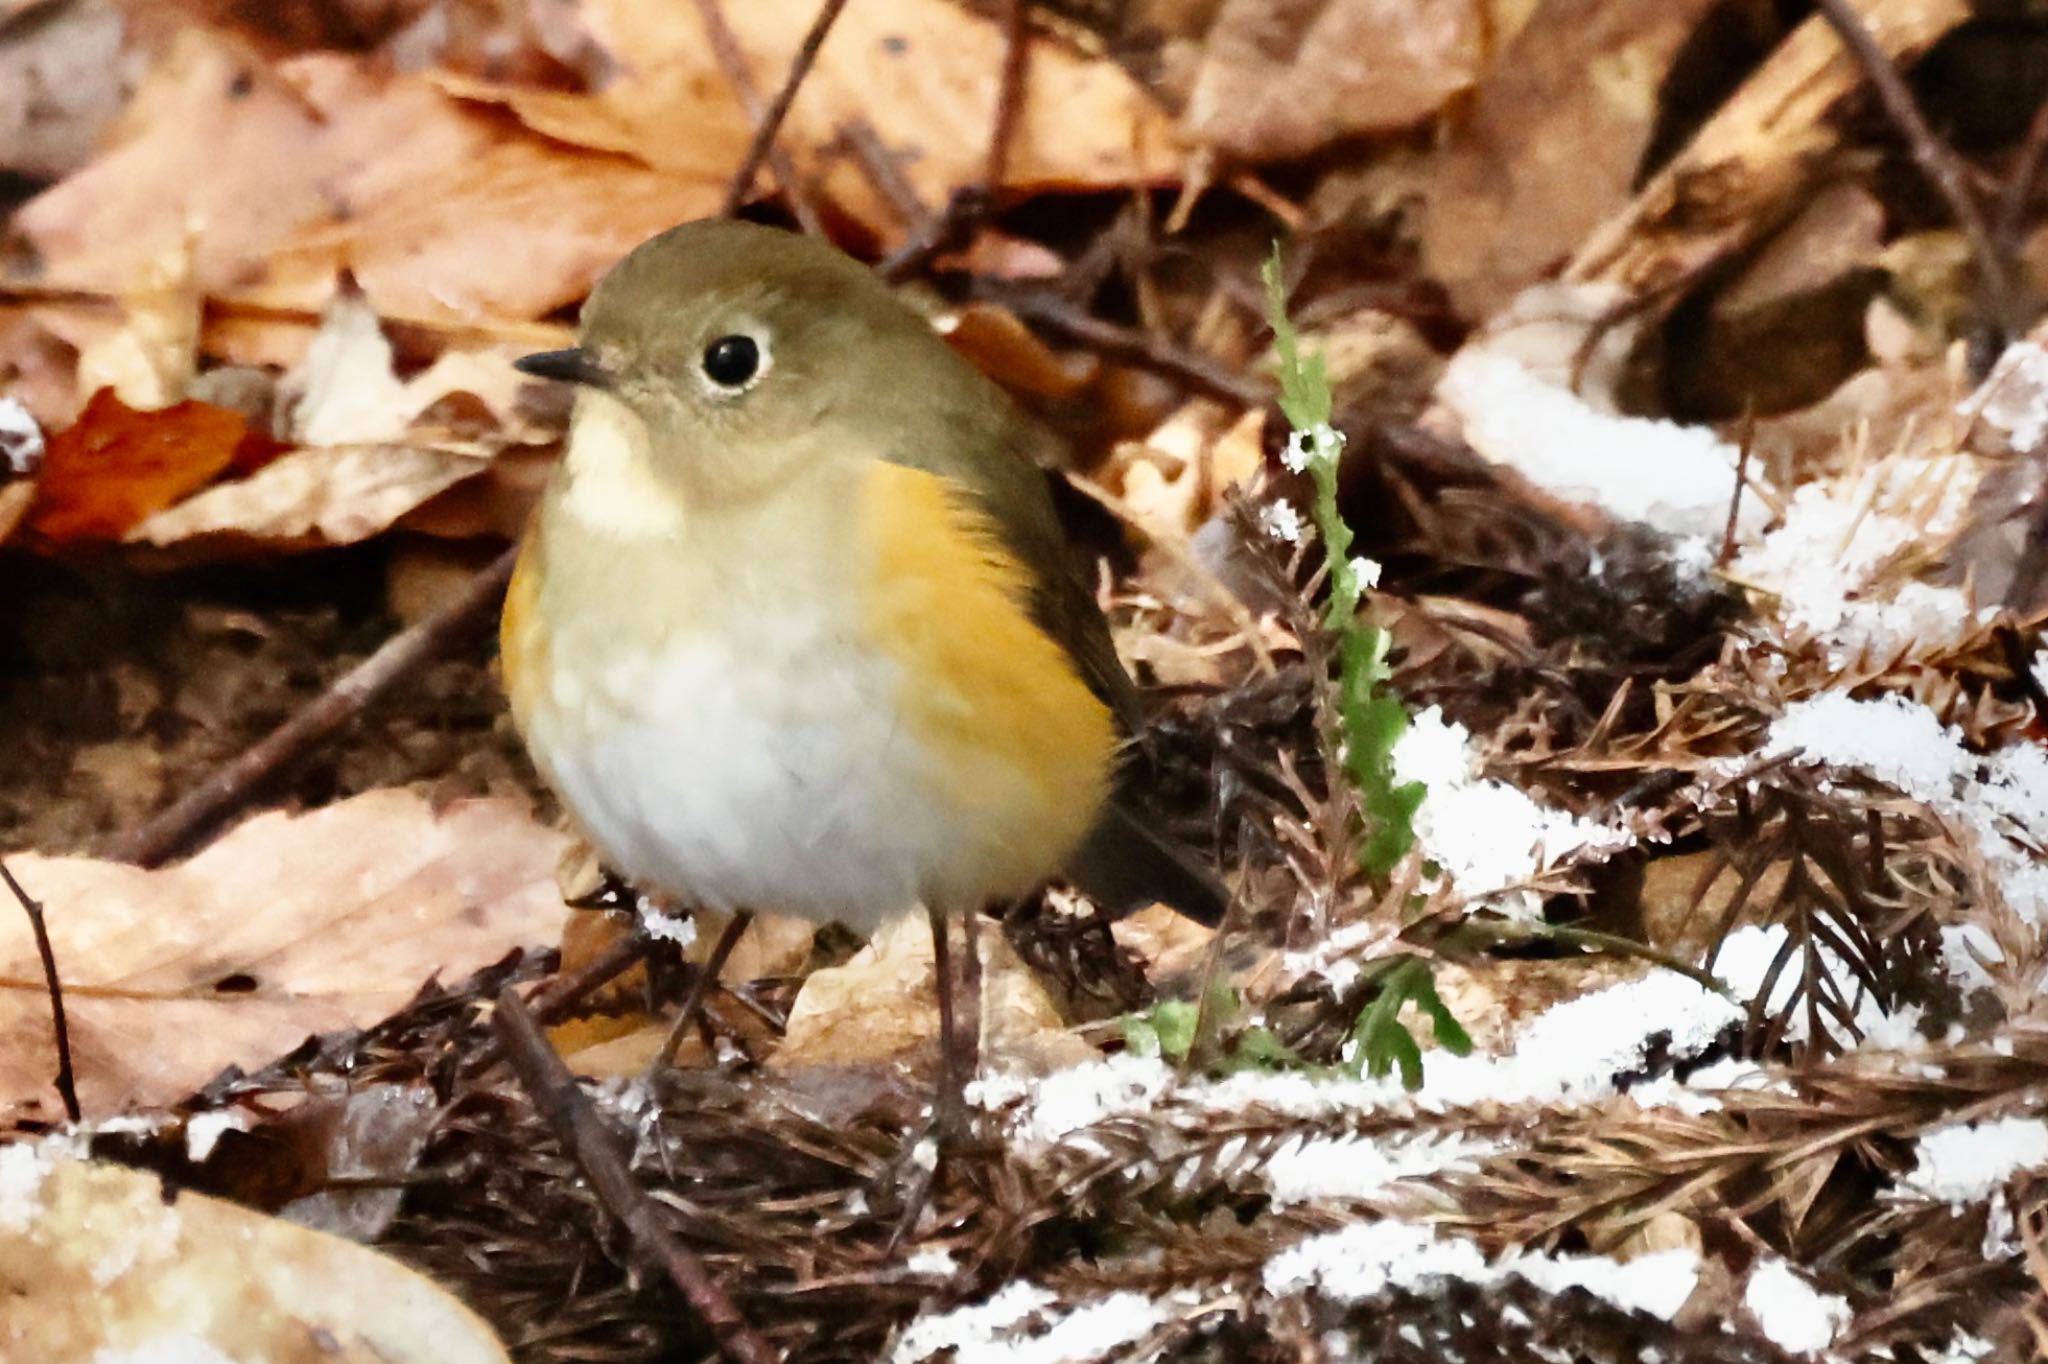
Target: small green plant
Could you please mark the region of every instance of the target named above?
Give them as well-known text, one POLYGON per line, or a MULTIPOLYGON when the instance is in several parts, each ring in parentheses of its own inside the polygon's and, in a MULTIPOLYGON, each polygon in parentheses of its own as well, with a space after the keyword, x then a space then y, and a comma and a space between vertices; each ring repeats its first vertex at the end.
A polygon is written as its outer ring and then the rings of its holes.
POLYGON ((1426 791, 1420 782, 1396 783, 1392 750, 1409 725, 1405 708, 1387 688, 1389 633, 1361 620, 1358 613, 1365 589, 1376 579, 1377 566, 1349 554, 1354 535, 1338 509, 1338 471, 1345 438, 1331 424, 1333 402, 1322 356, 1303 353, 1288 314, 1278 244, 1262 269, 1275 341, 1281 408, 1292 428, 1287 459, 1290 467, 1309 473, 1314 487, 1312 519, 1326 549, 1330 592, 1323 623, 1336 643, 1338 674, 1335 718, 1341 762, 1359 794, 1367 826, 1359 860, 1367 872, 1380 878, 1392 871, 1414 844, 1413 819, 1426 791))
POLYGON ((1399 1018, 1404 1005, 1412 1001, 1431 1020, 1437 1041, 1450 1053, 1461 1056, 1471 1053, 1471 1040, 1437 992, 1429 965, 1418 957, 1401 957, 1381 980, 1379 992, 1355 1022, 1349 1038, 1355 1045, 1347 1061, 1352 1073, 1379 1077, 1398 1067, 1403 1085, 1411 1090, 1422 1084, 1421 1048, 1399 1018))
MULTIPOLYGON (((1334 699, 1325 716, 1325 736, 1357 793, 1365 828, 1358 862, 1371 877, 1384 879, 1414 846, 1414 817, 1427 791, 1420 782, 1397 783, 1392 752, 1409 725, 1408 713, 1390 688, 1389 634, 1359 618, 1364 591, 1376 581, 1378 566, 1350 554, 1354 536, 1338 507, 1339 468, 1345 439, 1332 423, 1333 400, 1322 356, 1304 353, 1289 317, 1280 249, 1277 244, 1262 270, 1275 344, 1281 408, 1292 428, 1286 458, 1289 468, 1309 474, 1314 490, 1311 518, 1325 548, 1330 593, 1322 623, 1335 644, 1338 677, 1334 699)), ((1471 1041, 1438 996, 1428 964, 1415 956, 1395 959, 1380 980, 1380 989, 1353 1027, 1352 1069, 1380 1076, 1397 1067, 1407 1088, 1419 1087, 1423 1075, 1420 1048, 1401 1020, 1402 1007, 1411 1001, 1432 1019, 1438 1042, 1454 1054, 1468 1054, 1471 1041)), ((1283 530, 1297 520, 1290 509, 1279 518, 1283 530)))
MULTIPOLYGON (((1233 1029, 1227 1026, 1243 1016, 1243 1000, 1238 991, 1219 983, 1210 991, 1210 1009, 1215 1021, 1215 1034, 1226 1037, 1222 1053, 1216 1060, 1216 1068, 1225 1075, 1244 1070, 1280 1071, 1309 1069, 1307 1062, 1278 1038, 1270 1029, 1260 1024, 1233 1029)), ((1159 1057, 1177 1064, 1186 1062, 1195 1043, 1201 1010, 1194 1002, 1163 1000, 1144 1012, 1123 1017, 1124 1044, 1133 1055, 1159 1057)))

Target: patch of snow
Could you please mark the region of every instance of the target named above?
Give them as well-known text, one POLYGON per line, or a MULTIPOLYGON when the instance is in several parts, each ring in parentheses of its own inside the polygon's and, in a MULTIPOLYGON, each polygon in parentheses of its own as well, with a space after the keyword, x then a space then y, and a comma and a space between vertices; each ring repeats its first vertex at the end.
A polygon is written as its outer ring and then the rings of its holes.
POLYGON ((1761 753, 1766 759, 1802 752, 1806 761, 1862 772, 1929 806, 1974 838, 1980 854, 1995 873, 2009 908, 2034 925, 2048 921, 2048 873, 2040 851, 2048 845, 2048 752, 2023 743, 1983 758, 1966 750, 1959 734, 1919 703, 1896 695, 1862 702, 1832 691, 1795 704, 1772 725, 1761 753))
POLYGON ((1383 1137, 1337 1136, 1306 1139, 1285 1145, 1267 1160, 1261 1173, 1276 1206, 1339 1200, 1362 1200, 1383 1196, 1399 1181, 1456 1170, 1474 1171, 1479 1161, 1504 1149, 1500 1142, 1461 1135, 1424 1132, 1383 1137))
POLYGON ((1744 1294, 1743 1303, 1769 1340, 1788 1352, 1813 1354, 1828 1349, 1854 1315, 1846 1298, 1820 1292, 1813 1288, 1782 1259, 1767 1256, 1752 1268, 1744 1294))
POLYGON ((2048 1166, 2048 1119, 2011 1117, 1990 1122, 1947 1126, 1924 1133, 1917 1141, 1915 1168, 1902 1178, 1904 1187, 1929 1198, 1959 1207, 1981 1201, 2000 1189, 2017 1173, 2048 1166))
POLYGON ((38 423, 22 403, 12 397, 0 397, 0 473, 23 477, 37 471, 45 451, 45 438, 38 423))
POLYGON ((1303 533, 1303 523, 1299 512, 1291 502, 1277 498, 1259 508, 1260 527, 1272 538, 1290 544, 1300 544, 1303 533))
POLYGON ((1441 1235, 1429 1228, 1394 1220, 1357 1224, 1310 1238, 1275 1255, 1265 1266, 1261 1280, 1267 1292, 1281 1298, 1312 1292, 1343 1302, 1359 1302, 1393 1289, 1421 1289, 1449 1279, 1488 1287, 1516 1277, 1551 1295, 1579 1287, 1625 1311, 1642 1311, 1669 1321, 1694 1290, 1701 1269, 1698 1257, 1690 1250, 1676 1249, 1645 1255, 1625 1263, 1603 1256, 1512 1252, 1490 1263, 1475 1241, 1441 1235))
POLYGON ((1976 611, 1968 598, 1956 589, 1911 581, 1887 593, 1872 582, 1902 550, 1955 529, 1963 520, 1982 474, 1981 462, 1963 454, 1878 460, 1843 480, 1818 480, 1796 489, 1779 527, 1734 559, 1733 575, 1776 594, 1783 623, 1822 642, 1834 666, 1845 666, 1861 656, 1879 657, 1953 644, 1988 613, 1976 611), (1931 511, 1925 507, 1930 494, 1937 499, 1931 511))
MULTIPOLYGON (((1733 498, 1739 451, 1709 428, 1601 412, 1576 394, 1538 376, 1518 360, 1484 345, 1466 347, 1450 361, 1435 396, 1460 419, 1467 443, 1489 460, 1509 467, 1558 497, 1600 507, 1617 517, 1651 526, 1672 536, 1719 543, 1733 498)), ((1757 532, 1769 515, 1757 498, 1744 498, 1738 529, 1757 532)))
POLYGON ((1613 852, 1633 844, 1632 834, 1541 805, 1517 788, 1481 776, 1479 758, 1463 725, 1445 721, 1440 707, 1431 706, 1415 715, 1391 755, 1397 783, 1420 782, 1428 789, 1413 821, 1418 842, 1463 896, 1516 918, 1529 919, 1540 913, 1540 897, 1532 891, 1509 889, 1576 854, 1613 852))
POLYGON ((958 1265, 953 1253, 943 1248, 932 1248, 919 1251, 909 1256, 905 1263, 905 1269, 910 1274, 924 1276, 949 1277, 957 1271, 958 1265))
POLYGON ((906 1328, 888 1358, 894 1364, 914 1364, 950 1348, 957 1360, 984 1361, 988 1364, 1061 1364, 1113 1355, 1121 1347, 1141 1338, 1174 1315, 1170 1304, 1131 1292, 1118 1292, 1060 1313, 1050 1312, 1059 1302, 1053 1293, 1029 1282, 1016 1282, 983 1303, 917 1319, 906 1328), (1023 1335, 1022 1328, 1035 1317, 1046 1319, 1045 1330, 1023 1335))
POLYGON ((230 1131, 248 1131, 250 1123, 247 1115, 238 1110, 220 1109, 192 1115, 185 1123, 185 1136, 188 1159, 195 1163, 202 1163, 208 1158, 222 1135, 230 1131))

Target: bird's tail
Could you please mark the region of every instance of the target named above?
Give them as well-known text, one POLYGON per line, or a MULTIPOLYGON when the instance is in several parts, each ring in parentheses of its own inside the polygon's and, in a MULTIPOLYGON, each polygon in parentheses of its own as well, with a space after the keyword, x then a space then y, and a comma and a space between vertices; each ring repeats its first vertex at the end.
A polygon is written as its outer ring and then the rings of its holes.
POLYGON ((1086 841, 1068 863, 1068 878, 1114 919, 1150 903, 1163 902, 1190 920, 1212 927, 1220 923, 1231 894, 1215 874, 1199 862, 1195 854, 1118 800, 1110 801, 1086 841))

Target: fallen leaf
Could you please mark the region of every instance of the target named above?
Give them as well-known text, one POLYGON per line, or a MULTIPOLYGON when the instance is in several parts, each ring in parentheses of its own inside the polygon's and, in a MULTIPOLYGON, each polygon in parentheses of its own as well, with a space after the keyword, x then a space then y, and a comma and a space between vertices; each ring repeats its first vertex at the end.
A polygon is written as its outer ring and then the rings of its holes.
POLYGON ((141 522, 125 538, 160 547, 180 546, 228 552, 260 545, 266 548, 310 548, 355 543, 386 530, 404 514, 488 467, 489 458, 479 453, 400 444, 305 448, 277 459, 250 477, 213 487, 141 522))
POLYGON ((120 538, 152 514, 207 483, 230 466, 249 428, 242 414, 191 399, 157 411, 136 411, 105 388, 95 393, 74 425, 48 438, 37 502, 29 520, 32 531, 54 543, 120 538))
MULTIPOLYGON (((904 226, 889 203, 845 157, 832 153, 849 121, 864 119, 895 154, 907 181, 933 208, 982 175, 1005 41, 999 26, 945 0, 898 0, 890 5, 850 5, 842 12, 789 112, 781 139, 802 175, 817 178, 823 196, 887 240, 900 236, 904 226)), ((622 62, 618 77, 595 97, 445 79, 444 87, 466 97, 501 103, 531 127, 568 143, 625 154, 687 181, 711 181, 721 192, 749 139, 751 125, 715 59, 694 6, 600 0, 586 7, 589 28, 622 62)), ((1024 94, 1006 168, 1006 189, 1024 192, 1157 183, 1177 178, 1182 160, 1163 110, 1115 63, 1082 56, 1049 40, 1033 39, 1024 94)), ((723 8, 758 90, 777 90, 816 11, 816 0, 752 0, 723 8)))
MULTIPOLYGON (((938 1035, 938 1020, 931 933, 925 912, 917 910, 881 927, 865 946, 842 966, 812 972, 791 1006, 782 1045, 771 1062, 778 1067, 855 1064, 888 1060, 929 1047, 938 1035)), ((979 936, 982 965, 982 1058, 984 1065, 1004 1064, 1049 1069, 1095 1058, 1094 1048, 1068 1030, 1051 995, 1016 955, 1000 932, 986 925, 979 936)))
POLYGON ((7 1302, 7 1358, 24 1361, 319 1360, 326 1364, 506 1364, 508 1357, 488 1326, 457 1299, 415 1271, 367 1247, 189 1191, 172 1192, 151 1172, 60 1158, 47 1149, 21 1144, 0 1149, 8 1201, 0 1205, 0 1300, 7 1302))
POLYGON ((1486 24, 1482 5, 1466 0, 1226 0, 1206 38, 1181 124, 1188 137, 1246 161, 1303 157, 1341 138, 1396 130, 1422 121, 1479 78, 1486 24))
MULTIPOLYGON (((431 978, 460 978, 518 947, 556 943, 565 913, 552 879, 563 841, 514 801, 463 801, 438 814, 415 793, 384 789, 304 815, 276 812, 255 817, 185 863, 154 871, 86 858, 13 857, 9 868, 44 906, 63 980, 82 1101, 89 1116, 174 1103, 229 1065, 258 1067, 314 1034, 381 1021, 403 1005, 431 978)), ((23 916, 0 914, 0 1033, 13 1041, 0 1055, 0 1108, 49 1114, 53 1050, 42 974, 23 916)))
POLYGON ((145 266, 142 279, 122 296, 118 321, 109 327, 98 316, 54 310, 53 317, 72 323, 73 329, 57 328, 79 350, 76 381, 82 393, 108 388, 128 406, 139 409, 161 409, 191 395, 188 390, 196 374, 203 302, 192 281, 192 239, 188 235, 163 257, 145 266))
POLYGON ((1443 281, 1465 316, 1483 317, 1571 254, 1593 228, 1628 203, 1637 167, 1655 129, 1660 85, 1686 39, 1692 34, 1713 0, 1543 0, 1520 33, 1499 55, 1479 85, 1470 116, 1454 126, 1429 191, 1420 234, 1430 273, 1443 281))
POLYGON ((20 24, 0 45, 0 170, 30 180, 55 180, 85 162, 106 124, 118 114, 129 93, 130 76, 125 58, 130 20, 117 5, 77 3, 51 6, 40 22, 20 24))
MULTIPOLYGON (((714 182, 658 173, 626 158, 607 158, 548 140, 445 94, 423 76, 379 74, 348 56, 325 51, 267 66, 220 34, 190 27, 169 43, 98 158, 18 211, 10 227, 41 284, 124 293, 197 223, 192 280, 201 292, 283 307, 322 307, 342 269, 349 269, 386 317, 471 320, 537 317, 574 301, 626 250, 664 227, 717 210, 729 163, 714 182)), ((230 316, 208 326, 208 349, 226 359, 278 360, 274 323, 255 328, 230 316)))

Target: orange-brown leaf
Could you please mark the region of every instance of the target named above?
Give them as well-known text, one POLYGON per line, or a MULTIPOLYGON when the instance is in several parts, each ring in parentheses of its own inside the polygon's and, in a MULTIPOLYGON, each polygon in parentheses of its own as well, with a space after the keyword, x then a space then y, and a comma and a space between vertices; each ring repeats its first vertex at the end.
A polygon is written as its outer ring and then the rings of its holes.
POLYGON ((193 399, 154 412, 131 409, 106 388, 94 394, 76 423, 49 439, 30 528, 47 540, 58 543, 119 538, 140 521, 208 483, 233 462, 248 430, 243 414, 193 399))

